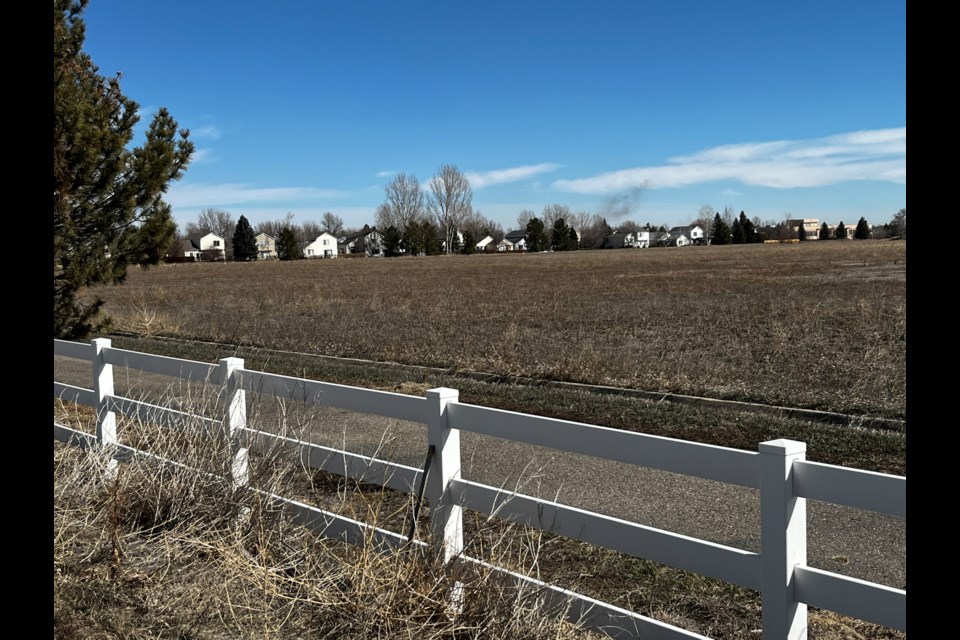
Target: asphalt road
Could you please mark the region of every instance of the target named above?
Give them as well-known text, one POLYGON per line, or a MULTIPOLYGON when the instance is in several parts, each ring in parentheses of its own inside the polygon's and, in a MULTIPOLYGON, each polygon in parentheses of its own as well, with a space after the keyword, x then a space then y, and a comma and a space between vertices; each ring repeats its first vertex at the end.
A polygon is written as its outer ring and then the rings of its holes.
MULTIPOLYGON (((693 537, 751 551, 760 551, 759 495, 756 490, 493 438, 461 431, 463 477, 693 537)), ((906 584, 906 520, 876 513, 808 500, 808 565, 902 589, 906 584)), ((426 431, 423 425, 325 407, 287 408, 286 425, 299 424, 298 436, 311 442, 420 467, 426 451, 426 431)), ((116 393, 139 399, 184 396, 183 383, 169 378, 115 368, 116 393)), ((249 393, 248 425, 264 431, 277 431, 281 418, 272 399, 261 399, 249 393)), ((54 357, 54 381, 87 387, 92 387, 90 364, 76 360, 54 357)))

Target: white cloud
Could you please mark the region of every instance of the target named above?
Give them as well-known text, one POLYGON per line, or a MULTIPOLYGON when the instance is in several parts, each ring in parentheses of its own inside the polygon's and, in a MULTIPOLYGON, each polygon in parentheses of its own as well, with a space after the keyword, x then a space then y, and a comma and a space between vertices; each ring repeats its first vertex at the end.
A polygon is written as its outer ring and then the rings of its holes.
POLYGON ((385 170, 387 171, 379 171, 376 173, 376 177, 381 178, 387 177, 391 177, 395 175, 400 172, 389 170, 385 170))
POLYGON ((215 125, 207 125, 190 130, 191 137, 198 138, 206 138, 214 140, 218 140, 222 135, 221 131, 215 125))
POLYGON ((472 188, 477 189, 496 184, 515 182, 540 174, 554 171, 561 166, 554 163, 543 163, 535 165, 529 165, 484 172, 468 172, 464 174, 469 181, 472 188))
POLYGON ((246 184, 223 183, 219 184, 198 183, 190 184, 174 183, 165 199, 173 208, 208 207, 270 202, 296 202, 326 198, 339 197, 345 194, 337 190, 306 187, 287 187, 259 188, 246 184))
POLYGON ((719 192, 719 195, 728 196, 740 196, 743 194, 735 190, 727 188, 719 192))
POLYGON ((191 158, 191 163, 207 164, 215 162, 216 158, 214 157, 211 149, 207 148, 197 148, 194 152, 191 158))
POLYGON ((906 183, 906 127, 853 132, 807 140, 788 140, 718 146, 689 155, 672 157, 666 165, 626 169, 580 179, 553 181, 553 187, 560 190, 588 194, 609 194, 632 188, 657 188, 678 187, 718 180, 734 180, 745 184, 778 188, 814 187, 856 180, 884 181, 906 183))

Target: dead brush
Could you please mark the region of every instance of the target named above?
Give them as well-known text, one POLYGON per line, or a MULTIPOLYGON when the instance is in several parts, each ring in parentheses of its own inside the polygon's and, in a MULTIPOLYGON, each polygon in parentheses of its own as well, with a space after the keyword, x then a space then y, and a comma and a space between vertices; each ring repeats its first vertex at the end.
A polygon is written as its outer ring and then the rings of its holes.
MULTIPOLYGON (((59 443, 54 444, 54 628, 56 637, 311 638, 581 638, 590 634, 544 611, 537 594, 504 583, 495 572, 481 566, 443 565, 419 543, 384 550, 371 538, 358 547, 294 524, 271 494, 363 514, 369 524, 381 527, 410 515, 407 497, 356 483, 344 483, 320 497, 315 473, 277 451, 251 456, 250 489, 233 490, 224 475, 225 446, 218 434, 207 433, 197 424, 160 428, 147 418, 118 420, 119 443, 150 451, 148 455, 129 456, 110 479, 103 478, 108 456, 96 448, 84 450, 59 443)), ((495 557, 495 545, 486 545, 487 558, 495 557)), ((71 407, 61 402, 60 414, 68 415, 71 407)), ((513 544, 505 530, 502 545, 513 544)))

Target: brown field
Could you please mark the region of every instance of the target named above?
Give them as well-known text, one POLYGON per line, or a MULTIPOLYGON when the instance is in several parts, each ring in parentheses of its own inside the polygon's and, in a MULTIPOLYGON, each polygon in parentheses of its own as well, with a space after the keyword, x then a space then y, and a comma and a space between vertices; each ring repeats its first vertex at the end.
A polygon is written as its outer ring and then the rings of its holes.
POLYGON ((573 381, 894 418, 906 417, 906 242, 897 241, 852 241, 766 245, 377 259, 169 265, 130 273, 126 285, 96 289, 119 330, 322 354, 573 381))
MULTIPOLYGON (((757 442, 782 437, 806 441, 811 460, 905 475, 905 433, 817 424, 785 417, 718 411, 553 388, 494 384, 443 375, 419 381, 403 370, 258 352, 265 348, 603 384, 905 419, 906 246, 904 242, 854 241, 777 245, 414 258, 170 265, 130 274, 127 284, 97 290, 119 330, 222 342, 242 348, 118 337, 115 346, 207 361, 235 352, 257 368, 344 383, 418 393, 429 386, 458 386, 464 401, 754 450, 757 442)), ((460 618, 447 617, 443 602, 450 578, 417 556, 374 554, 313 536, 239 494, 226 495, 214 476, 182 474, 160 477, 149 465, 125 464, 114 482, 99 482, 97 454, 55 445, 54 630, 64 638, 380 637, 497 638, 590 638, 582 629, 554 621, 535 606, 517 608, 518 596, 484 574, 461 576, 471 591, 470 609, 460 618), (256 516, 238 529, 237 514, 248 511, 256 516)), ((465 523, 473 554, 684 628, 724 640, 754 637, 760 625, 760 594, 652 562, 472 514, 465 523)), ((408 496, 342 481, 264 456, 253 459, 255 485, 394 530, 405 528, 412 507, 408 496)), ((152 434, 153 425, 123 424, 123 441, 216 473, 222 472, 205 442, 152 434)), ((809 635, 826 640, 904 640, 902 633, 811 607, 809 635)), ((874 531, 863 531, 847 555, 831 557, 823 567, 848 573, 869 563, 874 531)), ((55 403, 55 419, 91 431, 90 414, 55 403)), ((899 545, 888 554, 895 574, 904 550, 899 545)))

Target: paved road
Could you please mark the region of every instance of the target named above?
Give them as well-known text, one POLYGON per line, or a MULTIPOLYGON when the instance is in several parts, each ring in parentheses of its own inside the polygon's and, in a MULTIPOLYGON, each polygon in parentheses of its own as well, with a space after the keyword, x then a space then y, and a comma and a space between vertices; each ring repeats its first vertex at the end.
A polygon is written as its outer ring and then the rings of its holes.
MULTIPOLYGON (((647 525, 751 551, 759 551, 759 494, 755 490, 503 440, 461 431, 463 478, 512 489, 519 485, 523 492, 647 525)), ((899 588, 906 585, 906 521, 867 511, 808 501, 808 562, 811 566, 899 588)), ((304 424, 303 439, 418 467, 422 465, 427 442, 423 425, 329 408, 312 407, 288 413, 287 422, 304 424)), ((140 399, 183 394, 180 381, 115 368, 116 393, 140 399)), ((90 363, 54 357, 55 381, 91 387, 90 363)), ((262 400, 250 393, 249 425, 265 431, 276 431, 280 419, 272 400, 262 400)))

